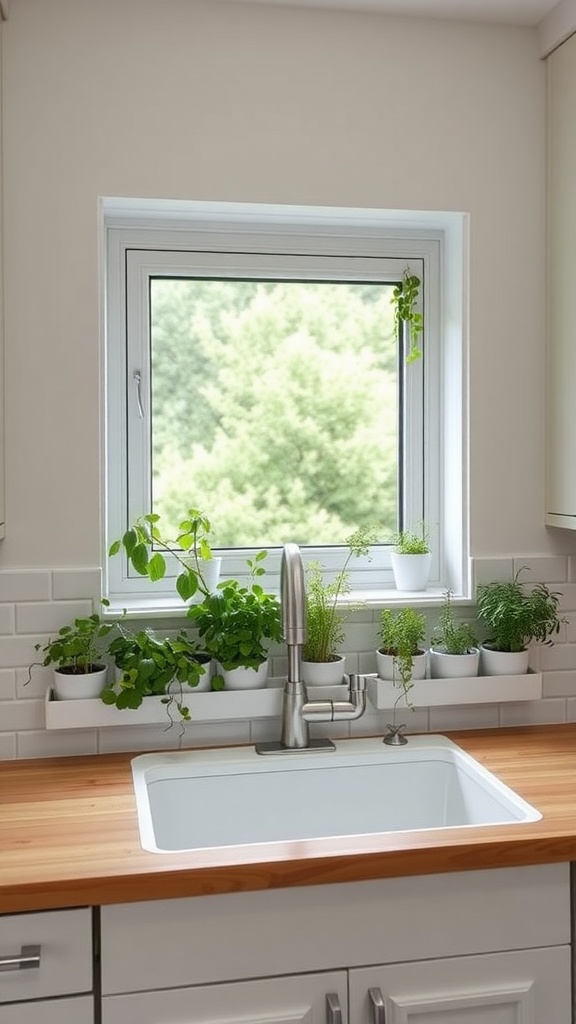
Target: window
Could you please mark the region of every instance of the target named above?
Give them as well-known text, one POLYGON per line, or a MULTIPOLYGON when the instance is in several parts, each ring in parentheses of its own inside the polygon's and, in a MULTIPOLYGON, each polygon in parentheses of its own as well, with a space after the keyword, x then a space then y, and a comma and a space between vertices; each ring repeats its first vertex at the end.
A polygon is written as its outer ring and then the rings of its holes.
MULTIPOLYGON (((341 567, 346 538, 360 525, 381 524, 381 538, 370 559, 358 560, 353 569, 355 590, 377 593, 393 585, 388 548, 397 529, 415 527, 422 519, 441 530, 442 420, 440 374, 442 363, 440 319, 443 232, 433 227, 392 224, 383 212, 210 204, 156 204, 154 209, 108 200, 103 203, 106 243, 106 540, 106 548, 143 512, 159 511, 164 527, 177 524, 189 507, 200 507, 214 523, 214 545, 225 558, 225 575, 241 576, 250 552, 266 546, 272 587, 283 542, 299 542, 306 557, 319 558, 328 569, 341 567), (407 366, 394 326, 391 293, 407 266, 422 280, 420 299, 425 316, 424 357, 407 366)), ((117 555, 107 566, 107 592, 114 603, 168 605, 173 588, 137 577, 117 555)), ((435 543, 434 579, 439 581, 442 543, 435 543)))

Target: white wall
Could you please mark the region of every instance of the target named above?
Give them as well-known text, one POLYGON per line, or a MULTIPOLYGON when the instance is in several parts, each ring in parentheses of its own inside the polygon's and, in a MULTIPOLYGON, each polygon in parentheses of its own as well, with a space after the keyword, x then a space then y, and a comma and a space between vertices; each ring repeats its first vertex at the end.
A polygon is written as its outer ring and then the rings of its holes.
POLYGON ((99 339, 97 198, 106 195, 463 210, 471 213, 471 514, 473 555, 566 551, 572 539, 543 528, 543 321, 544 76, 535 30, 227 3, 209 0, 14 0, 4 32, 5 77, 4 94, 6 235, 6 486, 7 536, 0 549, 0 568, 99 565, 99 339))

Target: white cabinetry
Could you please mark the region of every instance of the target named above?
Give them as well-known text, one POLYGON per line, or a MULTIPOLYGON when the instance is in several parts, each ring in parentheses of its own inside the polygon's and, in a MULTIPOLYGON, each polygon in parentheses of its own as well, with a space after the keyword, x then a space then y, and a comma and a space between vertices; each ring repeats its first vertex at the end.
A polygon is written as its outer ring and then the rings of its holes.
POLYGON ((576 322, 576 250, 574 246, 576 235, 576 60, 576 35, 570 38, 547 58, 548 122, 547 202, 548 237, 547 242, 547 484, 546 524, 576 529, 576 346, 574 342, 574 326, 576 322))
POLYGON ((561 947, 428 961, 351 971, 349 1014, 354 1024, 451 1024, 543 1024, 554 1022, 571 1022, 569 978, 570 974, 569 949, 561 947))
POLYGON ((94 1014, 92 993, 92 916, 89 908, 0 916, 0 1024, 91 1024, 94 1014))
POLYGON ((348 1016, 352 1024, 383 1024, 370 990, 380 990, 388 1024, 529 1024, 570 1024, 570 890, 567 864, 318 886, 104 907, 101 912, 103 1024, 202 1024, 213 1021, 299 1021, 330 1022, 326 995, 338 994, 344 1024, 348 1016), (345 1005, 346 978, 350 993, 350 1006, 345 1005))
POLYGON ((274 1021, 278 1024, 347 1024, 347 975, 344 971, 284 978, 195 987, 104 998, 102 1024, 166 1024, 220 1024, 224 1022, 241 1021, 245 1024, 261 1024, 274 1021))

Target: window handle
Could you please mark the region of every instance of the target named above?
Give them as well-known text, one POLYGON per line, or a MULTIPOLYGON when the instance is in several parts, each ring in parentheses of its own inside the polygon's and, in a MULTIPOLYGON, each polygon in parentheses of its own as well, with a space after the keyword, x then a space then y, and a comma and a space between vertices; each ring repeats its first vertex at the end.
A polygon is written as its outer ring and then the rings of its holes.
POLYGON ((141 371, 137 369, 133 371, 133 376, 136 386, 136 399, 140 418, 145 418, 145 412, 142 400, 142 378, 141 371))

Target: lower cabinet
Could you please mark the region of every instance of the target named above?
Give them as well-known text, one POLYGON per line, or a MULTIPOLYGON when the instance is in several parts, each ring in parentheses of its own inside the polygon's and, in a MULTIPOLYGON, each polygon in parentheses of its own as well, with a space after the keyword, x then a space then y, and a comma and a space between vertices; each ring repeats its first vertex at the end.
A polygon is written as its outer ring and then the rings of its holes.
POLYGON ((308 887, 103 907, 101 911, 102 1024, 311 1024, 556 1024, 571 1024, 570 878, 568 864, 308 887))
POLYGON ((570 947, 556 948, 408 963, 335 972, 105 997, 103 1003, 102 1024, 220 1024, 262 1024, 269 1021, 279 1024, 373 1024, 543 1024, 570 1024, 570 947))
POLYGON ((0 1024, 93 1024, 95 1011, 93 989, 92 911, 86 908, 26 913, 0 916, 0 1024))
POLYGON ((570 949, 566 946, 552 949, 531 950, 421 962, 357 970, 350 973, 350 994, 349 1015, 353 1024, 448 1024, 526 1024, 568 1024, 571 1020, 570 973, 570 949))
POLYGON ((29 1002, 0 1006, 0 1024, 94 1024, 94 1004, 92 996, 82 996, 63 999, 43 1000, 39 1002, 29 1002))
POLYGON ((244 1024, 262 1024, 275 1021, 279 1024, 347 1024, 347 975, 344 971, 291 977, 194 987, 165 991, 107 997, 103 999, 102 1024, 180 1024, 207 1024, 240 1021, 244 1024))

